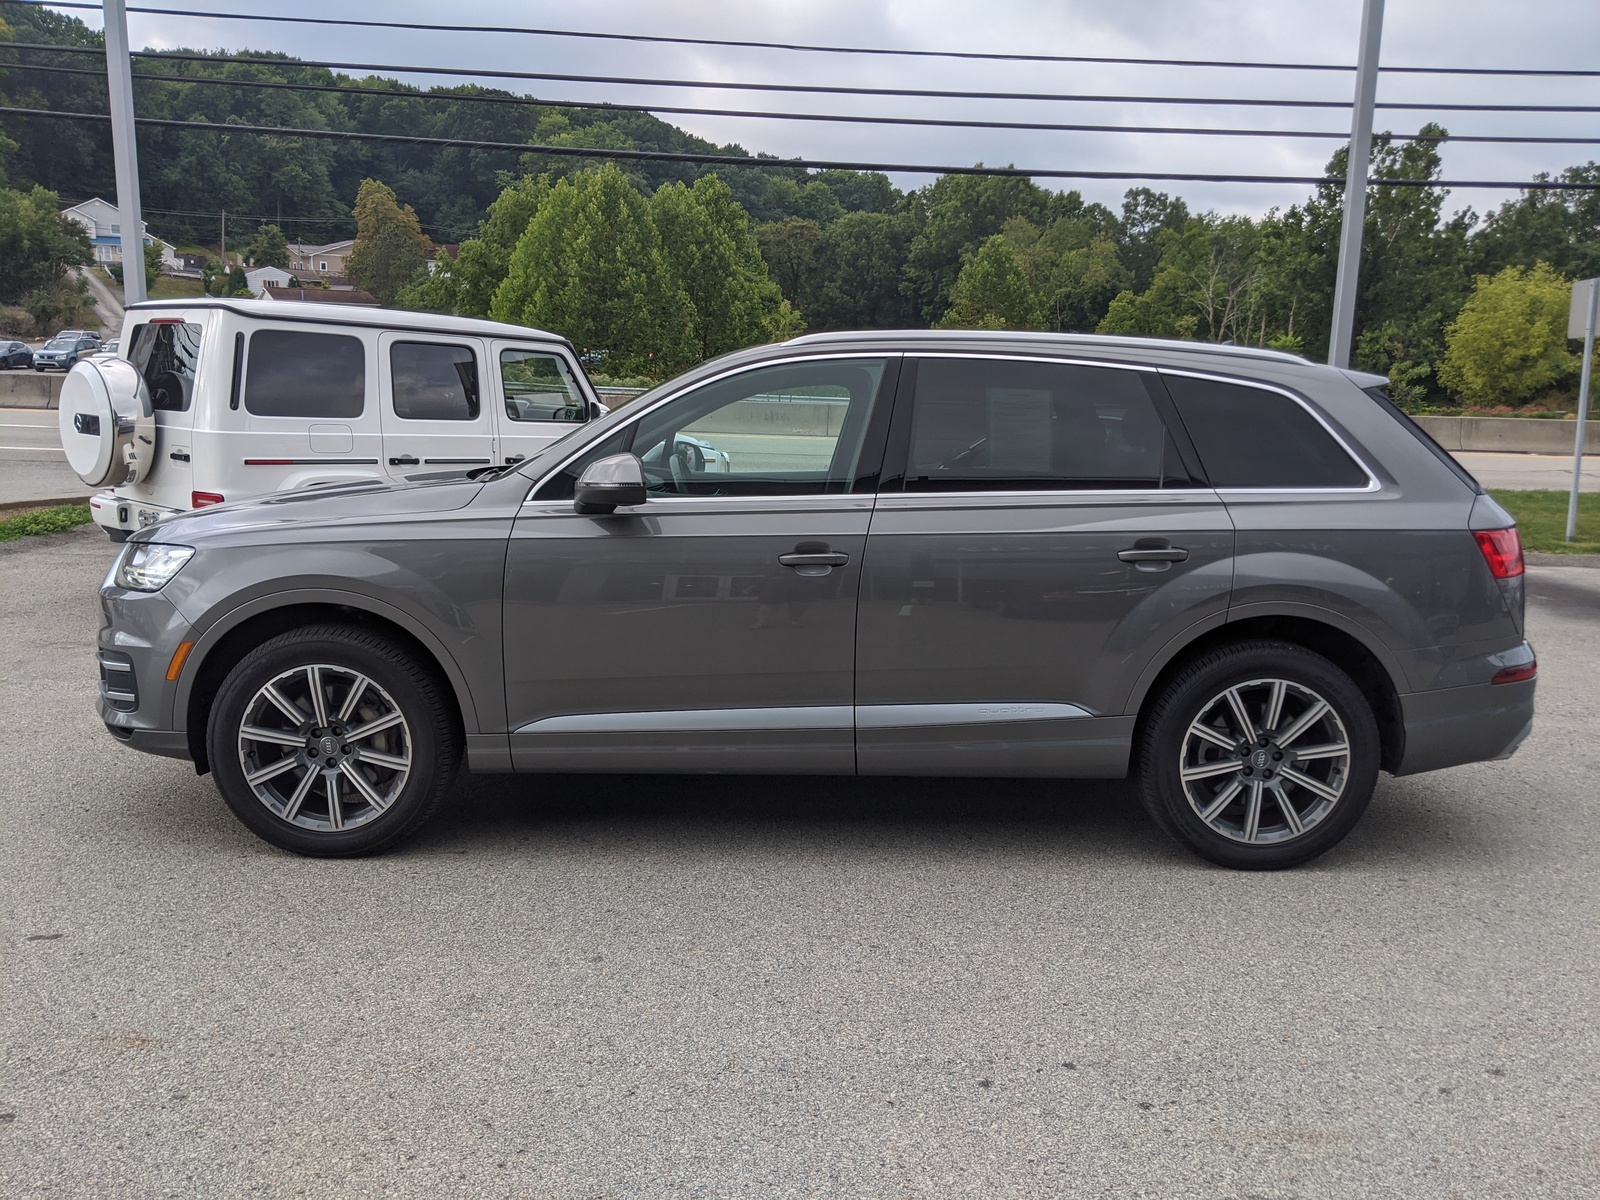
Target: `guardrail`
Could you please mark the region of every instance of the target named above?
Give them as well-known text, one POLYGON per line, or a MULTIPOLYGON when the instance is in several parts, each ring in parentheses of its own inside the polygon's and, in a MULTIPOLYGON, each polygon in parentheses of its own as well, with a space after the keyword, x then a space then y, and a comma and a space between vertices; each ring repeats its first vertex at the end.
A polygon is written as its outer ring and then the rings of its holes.
MULTIPOLYGON (((1576 419, 1505 418, 1460 416, 1419 416, 1414 419, 1446 450, 1468 452, 1505 452, 1571 456, 1576 435, 1576 419)), ((1590 422, 1586 429, 1584 456, 1600 455, 1600 422, 1590 422)))

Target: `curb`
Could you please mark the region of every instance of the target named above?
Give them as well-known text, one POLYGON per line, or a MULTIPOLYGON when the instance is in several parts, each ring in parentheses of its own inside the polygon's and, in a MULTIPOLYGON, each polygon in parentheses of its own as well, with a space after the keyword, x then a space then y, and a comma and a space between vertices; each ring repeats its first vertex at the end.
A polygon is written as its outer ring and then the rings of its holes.
POLYGON ((1539 567, 1556 567, 1600 569, 1600 554, 1570 554, 1532 552, 1524 554, 1524 558, 1527 565, 1539 567))
POLYGON ((0 513, 10 512, 25 509, 46 508, 67 505, 88 504, 89 494, 78 496, 60 497, 0 502, 0 513))

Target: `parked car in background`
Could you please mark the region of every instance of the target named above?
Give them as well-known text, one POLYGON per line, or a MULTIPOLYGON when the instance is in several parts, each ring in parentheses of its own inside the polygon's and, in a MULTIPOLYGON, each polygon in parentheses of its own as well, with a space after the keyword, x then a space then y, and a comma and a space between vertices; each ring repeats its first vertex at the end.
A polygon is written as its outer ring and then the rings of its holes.
POLYGON ((100 355, 117 356, 120 348, 120 339, 112 339, 102 343, 100 348, 96 353, 100 355))
POLYGON ((78 367, 63 385, 58 421, 69 463, 86 483, 107 489, 90 498, 91 513, 115 540, 177 512, 265 493, 427 473, 460 472, 521 460, 605 413, 567 340, 527 327, 427 314, 283 301, 197 299, 145 303, 128 308, 117 358, 96 357, 78 367))
POLYGON ((0 340, 0 369, 24 369, 33 366, 33 350, 23 342, 0 340))
POLYGON ((58 334, 47 342, 44 347, 33 353, 33 369, 41 372, 47 369, 69 370, 75 363, 99 351, 101 344, 98 338, 78 333, 74 334, 58 334))
POLYGON ((101 714, 112 735, 135 749, 194 760, 245 825, 276 846, 319 856, 370 852, 418 828, 443 798, 460 761, 477 771, 806 773, 819 775, 1121 777, 1133 771, 1154 820, 1204 858, 1240 869, 1291 867, 1335 846, 1367 808, 1380 768, 1400 775, 1509 756, 1531 730, 1536 659, 1524 636, 1522 558, 1514 520, 1384 395, 1382 379, 1250 348, 1062 335, 922 332, 811 336, 714 360, 521 461, 464 477, 332 487, 244 501, 165 520, 133 537, 102 589, 101 714), (727 458, 713 471, 698 445, 727 458))

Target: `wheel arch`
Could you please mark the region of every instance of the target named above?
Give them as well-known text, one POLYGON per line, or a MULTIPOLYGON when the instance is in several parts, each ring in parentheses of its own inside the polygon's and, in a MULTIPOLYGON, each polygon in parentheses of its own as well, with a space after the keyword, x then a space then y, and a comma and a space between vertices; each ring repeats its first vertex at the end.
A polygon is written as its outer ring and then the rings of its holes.
POLYGON ((1147 667, 1136 683, 1127 709, 1138 714, 1132 741, 1136 748, 1143 740, 1148 713, 1168 681, 1197 657, 1225 645, 1248 640, 1268 639, 1294 644, 1319 654, 1348 674, 1371 703, 1381 740, 1380 766, 1395 774, 1404 756, 1406 736, 1397 680, 1404 679, 1390 651, 1365 631, 1348 628, 1329 613, 1261 612, 1240 616, 1197 633, 1185 641, 1173 643, 1147 667))
POLYGON ((215 623, 200 637, 184 665, 174 700, 174 718, 182 723, 198 774, 208 772, 206 715, 228 673, 254 647, 271 638, 294 629, 323 624, 344 624, 383 635, 414 652, 420 662, 438 676, 453 704, 456 719, 466 734, 480 729, 475 705, 463 671, 439 641, 405 614, 369 597, 337 592, 308 592, 277 595, 239 606, 215 623))

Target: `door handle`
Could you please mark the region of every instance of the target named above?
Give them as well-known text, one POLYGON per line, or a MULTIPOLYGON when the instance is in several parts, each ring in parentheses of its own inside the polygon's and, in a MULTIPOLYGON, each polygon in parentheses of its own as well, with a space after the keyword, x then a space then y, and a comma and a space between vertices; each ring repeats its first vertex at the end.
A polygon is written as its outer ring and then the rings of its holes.
POLYGON ((1171 547, 1162 548, 1137 548, 1120 551, 1117 556, 1121 561, 1129 563, 1169 563, 1186 561, 1190 554, 1186 549, 1171 547))
POLYGON ((404 465, 419 465, 419 459, 408 454, 395 457, 390 457, 388 460, 389 465, 399 466, 404 465))
POLYGON ((850 557, 845 552, 828 552, 798 552, 781 554, 778 558, 779 563, 787 567, 813 567, 818 566, 827 567, 844 566, 850 557))

